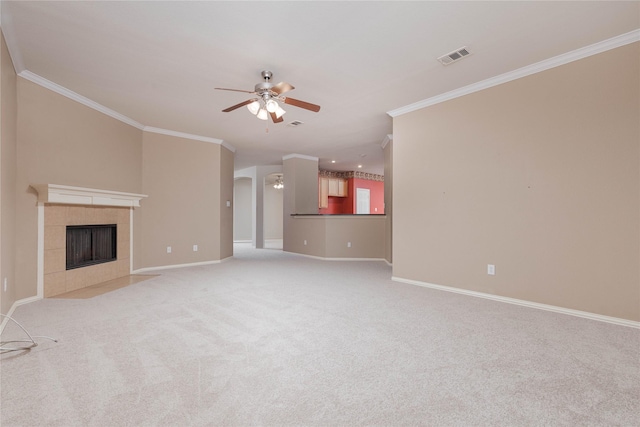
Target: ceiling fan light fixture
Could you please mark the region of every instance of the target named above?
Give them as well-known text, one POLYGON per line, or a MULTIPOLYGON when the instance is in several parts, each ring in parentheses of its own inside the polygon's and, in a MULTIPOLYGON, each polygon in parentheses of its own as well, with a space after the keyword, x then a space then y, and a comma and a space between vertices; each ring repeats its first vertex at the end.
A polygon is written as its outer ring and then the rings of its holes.
POLYGON ((278 119, 287 112, 279 105, 278 105, 275 111, 275 114, 278 119))
POLYGON ((276 112, 277 108, 279 107, 278 103, 274 100, 273 99, 269 99, 266 103, 266 109, 269 113, 273 113, 276 112))
MULTIPOLYGON (((248 93, 256 96, 256 98, 250 99, 227 108, 221 111, 227 113, 247 105, 248 110, 260 120, 268 120, 270 117, 274 124, 283 122, 282 116, 287 112, 281 107, 280 102, 314 112, 318 112, 321 106, 292 98, 281 96, 285 93, 295 89, 291 84, 284 82, 276 84, 271 83, 272 73, 265 70, 261 74, 264 80, 263 82, 256 84, 253 91, 224 88, 215 88, 213 89, 220 90, 248 93)), ((293 126, 303 123, 301 122, 288 125, 293 126)))
POLYGON ((253 102, 247 105, 248 110, 253 114, 256 115, 258 112, 260 108, 260 105, 258 101, 253 101, 253 102))
POLYGON ((277 176, 277 178, 275 182, 274 187, 276 189, 281 189, 284 187, 283 180, 281 176, 277 176))
POLYGON ((268 115, 267 110, 261 108, 257 114, 257 118, 261 120, 266 120, 268 119, 268 115))

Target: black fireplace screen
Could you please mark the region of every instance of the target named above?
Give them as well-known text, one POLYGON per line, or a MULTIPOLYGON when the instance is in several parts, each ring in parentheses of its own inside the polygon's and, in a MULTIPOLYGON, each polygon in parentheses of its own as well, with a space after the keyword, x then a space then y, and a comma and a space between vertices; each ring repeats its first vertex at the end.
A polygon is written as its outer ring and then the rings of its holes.
POLYGON ((117 224, 111 224, 109 225, 71 226, 66 226, 66 270, 112 261, 116 261, 117 233, 117 224))

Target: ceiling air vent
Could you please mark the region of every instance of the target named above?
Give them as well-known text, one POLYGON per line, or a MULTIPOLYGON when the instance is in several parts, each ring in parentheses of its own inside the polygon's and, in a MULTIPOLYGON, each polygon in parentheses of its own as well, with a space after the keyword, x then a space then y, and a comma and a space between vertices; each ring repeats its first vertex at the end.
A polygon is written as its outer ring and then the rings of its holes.
POLYGON ((298 120, 294 120, 287 125, 291 127, 296 127, 303 124, 304 123, 298 120))
POLYGON ((465 46, 442 56, 437 58, 439 62, 446 66, 463 58, 471 54, 466 46, 465 46))

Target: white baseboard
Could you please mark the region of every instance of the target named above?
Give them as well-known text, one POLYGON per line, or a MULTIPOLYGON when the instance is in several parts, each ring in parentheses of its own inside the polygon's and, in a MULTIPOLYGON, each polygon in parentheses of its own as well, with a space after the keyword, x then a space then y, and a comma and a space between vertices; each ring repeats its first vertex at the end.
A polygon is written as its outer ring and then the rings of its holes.
POLYGON ((227 260, 232 257, 228 257, 221 260, 217 260, 201 262, 172 265, 152 267, 147 267, 134 270, 131 274, 137 274, 147 272, 162 270, 191 267, 207 265, 218 264, 227 260))
POLYGON ((322 257, 305 254, 294 252, 286 251, 282 250, 285 252, 310 258, 326 261, 383 261, 387 261, 383 258, 342 258, 326 257, 322 257))
MULTIPOLYGON (((6 316, 11 317, 17 307, 26 304, 37 301, 43 298, 38 296, 30 297, 15 301, 9 310, 6 316)), ((9 319, 4 316, 0 325, 0 334, 2 333, 9 319)))
POLYGON ((434 284, 392 276, 393 281, 424 287, 476 297, 512 304, 548 311, 609 323, 640 329, 640 322, 619 318, 555 306, 491 294, 434 284))

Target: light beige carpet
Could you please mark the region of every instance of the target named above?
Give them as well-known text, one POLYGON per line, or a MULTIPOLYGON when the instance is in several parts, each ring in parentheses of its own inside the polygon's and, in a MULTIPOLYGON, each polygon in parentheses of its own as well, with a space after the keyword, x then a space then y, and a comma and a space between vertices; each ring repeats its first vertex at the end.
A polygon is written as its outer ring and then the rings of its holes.
MULTIPOLYGON (((48 299, 19 307, 14 315, 32 334, 58 337, 59 343, 44 341, 30 352, 3 354, 1 366, 1 426, 217 426, 346 425, 511 426, 561 425, 570 426, 640 426, 640 330, 393 282, 390 268, 384 262, 327 262, 271 250, 252 250, 249 245, 237 245, 235 258, 221 264, 164 271, 157 277, 89 299, 48 299)), ((17 329, 9 324, 2 336, 3 341, 19 335, 17 329)))

